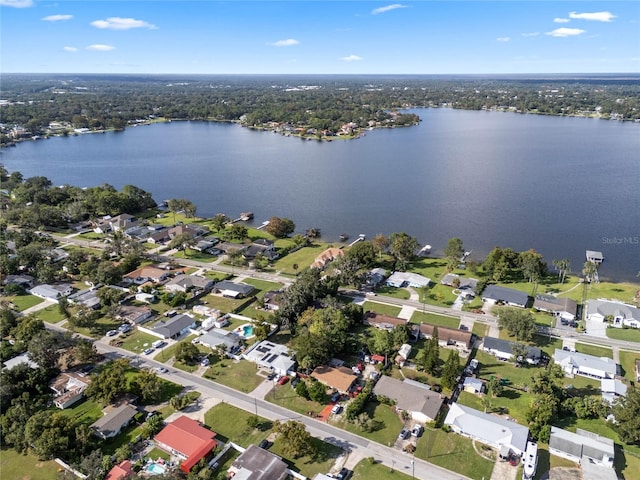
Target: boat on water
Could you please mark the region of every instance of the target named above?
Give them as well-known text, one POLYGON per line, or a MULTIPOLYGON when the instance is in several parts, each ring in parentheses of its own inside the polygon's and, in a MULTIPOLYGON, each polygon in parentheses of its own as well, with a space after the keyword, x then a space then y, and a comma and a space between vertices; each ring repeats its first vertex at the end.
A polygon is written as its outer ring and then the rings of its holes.
POLYGON ((248 221, 254 218, 254 213, 252 212, 244 212, 240 213, 240 219, 243 221, 248 221))
POLYGON ((349 235, 345 233, 341 234, 340 233, 339 240, 343 242, 349 239, 349 235))
POLYGON ((537 444, 534 442, 528 441, 525 453, 523 457, 523 469, 522 480, 532 480, 536 472, 537 464, 538 460, 537 449, 537 444))
POLYGON ((427 244, 420 249, 418 253, 418 256, 422 256, 423 257, 428 255, 429 254, 430 254, 432 248, 431 245, 427 244))

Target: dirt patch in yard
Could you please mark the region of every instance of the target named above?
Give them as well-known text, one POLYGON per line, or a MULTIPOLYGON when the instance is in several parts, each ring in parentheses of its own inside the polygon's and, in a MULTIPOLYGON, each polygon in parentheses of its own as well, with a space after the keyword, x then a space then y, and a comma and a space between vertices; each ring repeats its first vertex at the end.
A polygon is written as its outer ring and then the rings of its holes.
POLYGON ((582 480, 581 470, 577 468, 555 467, 550 470, 548 478, 550 480, 582 480))

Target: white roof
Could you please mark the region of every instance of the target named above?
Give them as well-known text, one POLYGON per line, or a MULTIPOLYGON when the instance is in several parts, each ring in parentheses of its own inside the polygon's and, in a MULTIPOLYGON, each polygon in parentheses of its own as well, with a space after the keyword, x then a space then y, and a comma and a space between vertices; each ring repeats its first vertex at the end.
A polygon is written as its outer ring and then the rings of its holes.
POLYGON ((572 365, 579 367, 583 367, 608 373, 613 376, 617 371, 617 365, 615 361, 606 357, 597 357, 590 355, 577 352, 571 352, 564 350, 556 349, 553 356, 555 362, 563 366, 572 365))
POLYGON ((28 352, 26 352, 7 360, 3 362, 4 364, 3 370, 9 370, 18 365, 23 364, 27 364, 30 368, 35 369, 39 368, 38 364, 30 360, 28 352))
POLYGON ((596 300, 589 300, 587 304, 587 309, 588 315, 599 314, 603 316, 610 315, 617 317, 622 317, 626 319, 633 319, 640 320, 640 309, 628 304, 617 301, 600 299, 596 300))
POLYGON ((447 425, 455 426, 460 432, 492 445, 502 445, 509 446, 521 452, 525 452, 529 431, 528 427, 506 420, 494 415, 488 414, 454 402, 451 406, 444 423, 447 425))
POLYGON ((387 279, 387 283, 400 284, 406 283, 410 286, 417 287, 428 286, 431 280, 428 278, 418 274, 407 272, 395 272, 387 279))

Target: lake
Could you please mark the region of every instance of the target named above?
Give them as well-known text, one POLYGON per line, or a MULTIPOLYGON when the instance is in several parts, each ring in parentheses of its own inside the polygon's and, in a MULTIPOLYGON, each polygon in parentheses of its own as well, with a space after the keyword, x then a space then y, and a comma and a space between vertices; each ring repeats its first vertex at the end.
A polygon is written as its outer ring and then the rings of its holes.
POLYGON ((336 242, 340 233, 373 235, 404 231, 433 246, 433 253, 440 254, 450 236, 461 237, 472 258, 481 259, 496 245, 520 251, 533 248, 542 253, 549 264, 553 259, 570 258, 573 272, 581 271, 586 249, 603 251, 605 257, 600 276, 616 280, 634 280, 640 269, 640 125, 601 120, 444 109, 416 109, 422 120, 417 127, 373 130, 357 140, 308 141, 269 132, 253 131, 236 125, 202 122, 176 122, 129 128, 123 131, 20 143, 16 148, 3 149, 0 159, 9 171, 19 170, 26 176, 44 175, 55 183, 87 186, 108 183, 118 188, 131 183, 152 192, 157 201, 184 197, 196 203, 198 216, 210 216, 221 212, 235 218, 240 212, 254 211, 256 226, 273 215, 291 218, 301 232, 310 227, 320 227, 324 240, 336 242))

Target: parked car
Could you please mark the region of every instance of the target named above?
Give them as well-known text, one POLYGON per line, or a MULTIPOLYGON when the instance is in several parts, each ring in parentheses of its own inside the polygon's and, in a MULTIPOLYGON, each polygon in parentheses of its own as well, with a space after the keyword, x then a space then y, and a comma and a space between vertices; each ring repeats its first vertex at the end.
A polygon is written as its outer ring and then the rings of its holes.
POLYGON ((272 372, 267 376, 267 380, 274 380, 276 377, 276 373, 272 372))
POLYGON ((206 357, 201 360, 200 365, 204 367, 209 366, 210 362, 209 358, 206 357))
POLYGON ((272 446, 272 442, 268 441, 267 439, 263 439, 259 444, 258 447, 263 449, 267 450, 272 446))
POLYGON ((399 434, 398 437, 399 439, 403 440, 408 438, 410 434, 410 432, 408 429, 404 428, 403 428, 399 434))
POLYGON ((347 469, 348 468, 342 468, 335 478, 339 480, 348 480, 351 476, 353 472, 352 471, 347 469))
POLYGON ((291 382, 291 387, 295 389, 300 381, 300 378, 298 377, 294 377, 291 382))
POLYGON ((424 430, 425 429, 421 426, 423 425, 416 424, 413 428, 411 432, 411 435, 416 437, 420 437, 422 434, 424 430))
POLYGON ((107 336, 111 337, 117 335, 119 333, 118 330, 111 330, 107 332, 107 336))
POLYGON ((123 324, 117 329, 122 333, 126 333, 130 331, 131 331, 131 326, 128 324, 123 324))
POLYGON ((167 368, 163 367, 156 367, 156 371, 160 373, 168 373, 169 370, 167 368))
POLYGON ((338 404, 336 404, 332 407, 331 412, 335 414, 339 414, 343 409, 342 405, 338 404))
POLYGON ((155 349, 153 348, 149 348, 145 349, 143 353, 146 355, 148 355, 155 351, 155 349))
POLYGON ((287 376, 283 376, 276 382, 280 385, 283 385, 287 383, 289 381, 289 377, 287 376))

